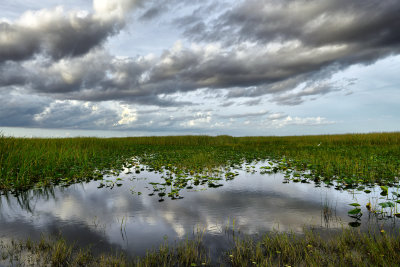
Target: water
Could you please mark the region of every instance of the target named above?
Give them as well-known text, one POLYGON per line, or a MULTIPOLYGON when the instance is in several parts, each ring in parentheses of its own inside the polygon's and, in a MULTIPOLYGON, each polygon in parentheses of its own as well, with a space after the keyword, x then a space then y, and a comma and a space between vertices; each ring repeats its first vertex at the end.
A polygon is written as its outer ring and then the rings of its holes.
MULTIPOLYGON (((12 239, 38 239, 43 235, 60 235, 79 246, 91 245, 97 253, 111 250, 122 250, 132 255, 144 255, 146 250, 156 248, 166 240, 172 243, 176 240, 193 237, 193 233, 204 232, 204 244, 216 253, 227 248, 232 244, 232 232, 251 235, 267 233, 272 230, 301 233, 305 228, 323 231, 345 228, 352 222, 361 223, 361 229, 366 230, 372 227, 376 229, 397 229, 397 218, 393 217, 383 220, 379 220, 368 212, 364 205, 369 202, 373 203, 379 200, 380 188, 372 188, 371 195, 361 192, 338 191, 331 187, 317 187, 313 184, 301 183, 281 183, 285 180, 281 174, 268 175, 256 173, 252 174, 242 170, 234 180, 222 182, 224 186, 217 188, 210 188, 199 186, 193 189, 180 191, 184 199, 172 200, 166 196, 161 203, 157 195, 149 196, 153 191, 149 182, 161 181, 159 173, 143 171, 139 174, 120 174, 122 186, 98 188, 100 181, 74 185, 65 188, 61 187, 45 190, 31 190, 20 196, 4 195, 0 197, 0 241, 7 242, 12 239), (354 207, 348 205, 354 202, 360 203, 363 214, 359 221, 348 216, 347 212, 354 207)), ((254 170, 259 170, 260 164, 254 170)))

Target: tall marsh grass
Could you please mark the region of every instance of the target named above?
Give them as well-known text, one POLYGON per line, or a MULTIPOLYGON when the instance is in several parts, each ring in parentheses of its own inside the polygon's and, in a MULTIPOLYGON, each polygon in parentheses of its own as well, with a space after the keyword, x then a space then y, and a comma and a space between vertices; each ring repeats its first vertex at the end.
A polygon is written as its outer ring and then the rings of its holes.
POLYGON ((43 238, 39 241, 14 241, 9 244, 0 243, 0 264, 5 264, 11 266, 144 266, 247 266, 383 266, 400 266, 400 236, 374 233, 362 233, 351 230, 342 230, 325 238, 313 232, 307 232, 303 235, 298 235, 286 233, 268 233, 257 239, 249 237, 236 238, 232 248, 218 253, 218 258, 211 259, 210 252, 203 247, 201 238, 190 240, 180 241, 174 245, 162 244, 158 248, 147 252, 145 256, 139 257, 119 252, 115 253, 94 254, 90 248, 80 248, 74 245, 67 244, 63 238, 53 239, 43 238))
POLYGON ((110 170, 120 170, 126 161, 133 156, 140 158, 141 163, 158 168, 169 166, 179 169, 200 172, 220 166, 230 165, 245 161, 250 162, 254 160, 269 159, 281 160, 284 158, 290 160, 291 167, 300 170, 311 170, 315 176, 325 180, 344 179, 355 183, 364 182, 385 185, 397 182, 400 175, 400 133, 375 133, 371 134, 324 135, 316 136, 269 137, 193 136, 143 137, 119 138, 70 138, 56 139, 0 137, 0 190, 22 190, 38 186, 45 186, 62 182, 70 183, 94 179, 101 177, 101 171, 110 170))

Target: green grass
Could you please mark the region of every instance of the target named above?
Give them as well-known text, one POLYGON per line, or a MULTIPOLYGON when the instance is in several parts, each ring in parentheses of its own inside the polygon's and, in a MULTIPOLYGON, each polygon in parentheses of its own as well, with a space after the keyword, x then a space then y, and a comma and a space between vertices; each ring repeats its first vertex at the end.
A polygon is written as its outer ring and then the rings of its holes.
MULTIPOLYGON (((171 137, 102 138, 37 139, 0 137, 0 192, 16 191, 59 184, 67 185, 78 182, 102 179, 105 173, 118 174, 125 167, 135 168, 134 156, 149 170, 162 171, 169 174, 165 177, 166 183, 171 183, 175 191, 165 192, 176 198, 179 193, 179 188, 194 184, 198 181, 207 181, 211 187, 218 186, 218 180, 214 176, 216 168, 226 167, 226 179, 235 177, 232 168, 241 164, 268 159, 272 164, 266 163, 261 172, 283 172, 294 181, 304 179, 329 183, 335 181, 343 188, 353 188, 361 184, 371 185, 378 184, 384 189, 397 183, 400 175, 400 133, 376 133, 368 134, 280 137, 181 136, 171 137)), ((307 233, 303 236, 284 234, 269 234, 259 239, 237 239, 233 248, 221 256, 225 265, 232 266, 335 266, 391 266, 400 265, 400 235, 363 234, 346 230, 328 239, 324 239, 313 233, 307 233)), ((26 241, 0 247, 1 259, 6 260, 27 261, 26 256, 30 255, 28 260, 39 261, 38 266, 50 263, 54 265, 87 266, 184 266, 207 264, 211 262, 199 241, 187 241, 173 247, 163 244, 155 251, 151 251, 144 258, 134 259, 122 254, 95 255, 88 249, 77 248, 60 239, 55 241, 45 240, 38 242, 26 241)), ((165 193, 162 188, 158 193, 165 193)))
POLYGON ((41 266, 47 265, 56 266, 211 266, 344 266, 400 266, 400 235, 375 234, 349 230, 343 230, 324 238, 314 232, 307 232, 303 235, 297 235, 285 233, 272 233, 266 234, 257 240, 249 237, 236 238, 231 250, 220 253, 219 258, 211 261, 208 253, 202 245, 201 238, 182 241, 173 246, 164 243, 157 249, 147 252, 144 257, 137 257, 121 253, 105 253, 97 256, 88 248, 83 249, 66 243, 64 239, 47 239, 43 238, 37 242, 29 241, 14 241, 10 244, 0 244, 0 263, 16 266, 20 265, 41 266))
POLYGON ((202 173, 221 166, 227 166, 264 159, 275 160, 277 164, 274 171, 285 171, 289 169, 300 172, 311 171, 310 179, 330 181, 336 180, 344 184, 375 183, 389 186, 398 181, 400 174, 400 133, 376 133, 372 134, 359 134, 312 136, 276 137, 185 136, 118 138, 79 138, 49 139, 0 137, 0 191, 25 190, 34 187, 39 187, 62 183, 72 183, 102 178, 102 174, 110 170, 117 174, 132 156, 139 157, 141 163, 157 170, 168 169, 173 172, 202 173))
POLYGON ((328 238, 323 238, 317 234, 308 231, 304 236, 298 236, 285 233, 274 233, 266 235, 258 241, 248 238, 244 240, 237 240, 234 248, 229 252, 230 258, 230 265, 235 266, 398 266, 400 263, 400 235, 393 235, 364 233, 349 230, 345 230, 328 238))
POLYGON ((210 260, 206 252, 201 243, 201 235, 194 240, 188 240, 182 241, 173 246, 164 243, 160 245, 158 249, 147 251, 146 255, 142 257, 137 257, 118 252, 110 253, 96 254, 89 248, 80 248, 74 245, 69 244, 62 238, 53 239, 42 237, 40 241, 34 242, 30 240, 22 241, 13 241, 9 244, 0 243, 0 264, 5 264, 15 266, 139 266, 200 266, 209 265, 210 260))

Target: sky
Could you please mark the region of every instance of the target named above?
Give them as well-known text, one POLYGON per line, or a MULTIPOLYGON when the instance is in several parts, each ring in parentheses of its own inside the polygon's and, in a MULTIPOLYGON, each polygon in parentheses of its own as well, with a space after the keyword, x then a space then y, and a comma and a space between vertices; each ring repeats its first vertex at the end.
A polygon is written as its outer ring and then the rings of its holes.
POLYGON ((396 0, 240 0, 40 0, 2 0, 0 4, 0 134, 26 137, 113 136, 174 135, 213 135, 256 136, 358 133, 400 131, 400 2, 396 0))

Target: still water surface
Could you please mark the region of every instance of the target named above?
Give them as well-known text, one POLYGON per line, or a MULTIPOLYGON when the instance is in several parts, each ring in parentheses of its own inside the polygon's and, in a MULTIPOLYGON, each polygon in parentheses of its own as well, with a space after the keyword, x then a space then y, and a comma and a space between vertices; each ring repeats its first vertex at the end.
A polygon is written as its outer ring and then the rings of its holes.
MULTIPOLYGON (((12 195, 4 195, 0 197, 0 240, 5 241, 12 239, 39 239, 41 235, 55 235, 60 234, 68 240, 80 246, 92 245, 95 251, 123 250, 132 255, 144 255, 146 250, 156 248, 166 240, 172 243, 176 240, 193 237, 193 233, 204 231, 204 243, 211 251, 216 252, 228 248, 232 242, 232 232, 243 234, 261 234, 272 230, 302 232, 305 227, 322 231, 340 229, 355 221, 346 214, 352 208, 349 204, 355 202, 362 204, 361 230, 371 227, 389 229, 397 229, 397 218, 392 217, 388 220, 379 220, 369 214, 365 207, 366 202, 373 200, 372 196, 378 197, 380 191, 376 188, 369 194, 335 190, 324 186, 317 187, 313 184, 301 183, 284 183, 282 174, 262 175, 257 172, 253 174, 241 170, 234 180, 222 182, 224 186, 217 188, 198 187, 180 192, 184 199, 174 200, 167 198, 160 203, 157 195, 149 196, 152 191, 150 182, 161 182, 159 173, 143 171, 139 174, 120 174, 122 186, 110 188, 98 188, 100 181, 81 184, 76 184, 65 188, 57 187, 46 191, 32 190, 16 197, 12 195)), ((258 170, 262 164, 258 164, 254 170, 258 170)))

